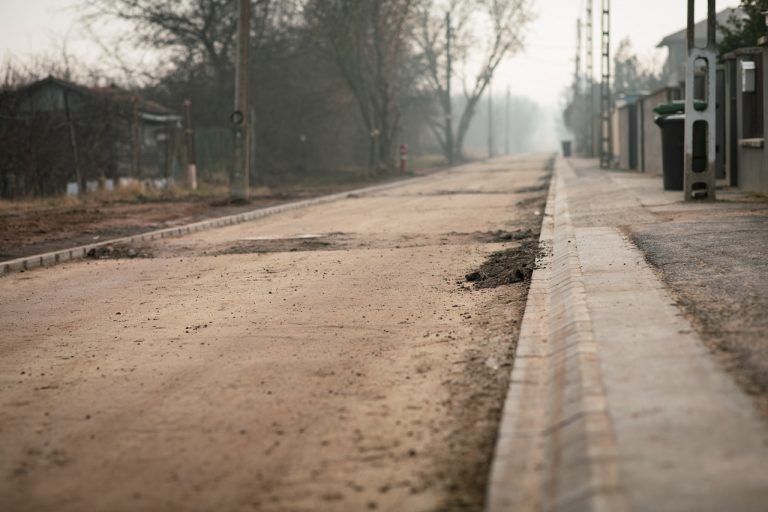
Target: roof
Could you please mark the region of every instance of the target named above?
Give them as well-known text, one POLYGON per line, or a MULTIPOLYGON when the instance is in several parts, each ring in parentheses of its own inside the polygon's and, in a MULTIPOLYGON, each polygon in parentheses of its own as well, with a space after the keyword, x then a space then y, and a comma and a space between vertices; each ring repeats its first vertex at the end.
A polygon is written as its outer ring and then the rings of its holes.
MULTIPOLYGON (((722 36, 719 26, 728 24, 732 16, 739 18, 747 16, 741 7, 735 8, 726 8, 716 14, 718 28, 716 36, 717 41, 721 40, 722 36)), ((687 28, 682 29, 666 36, 658 43, 657 48, 659 48, 676 44, 685 43, 686 39, 687 28)), ((707 34, 707 18, 695 24, 694 31, 696 42, 706 42, 707 34)))
POLYGON ((175 118, 181 118, 167 107, 155 101, 149 100, 127 90, 121 88, 114 84, 104 87, 89 87, 78 84, 52 76, 46 78, 19 89, 19 92, 29 93, 46 85, 52 84, 84 96, 100 96, 105 97, 117 103, 131 103, 136 101, 140 113, 148 115, 156 120, 162 117, 175 118))
POLYGON ((118 102, 127 102, 138 101, 139 110, 146 113, 160 115, 170 115, 175 113, 168 108, 157 102, 139 96, 119 87, 114 84, 104 87, 92 87, 88 90, 93 93, 107 96, 118 102))

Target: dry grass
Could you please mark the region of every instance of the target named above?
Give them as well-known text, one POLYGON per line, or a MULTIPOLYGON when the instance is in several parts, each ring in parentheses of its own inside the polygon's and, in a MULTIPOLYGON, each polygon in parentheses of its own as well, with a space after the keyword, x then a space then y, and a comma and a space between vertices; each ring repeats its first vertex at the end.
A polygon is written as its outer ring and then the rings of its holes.
POLYGON ((156 188, 137 182, 111 191, 103 190, 87 193, 81 198, 74 196, 60 196, 41 198, 28 198, 13 200, 0 200, 0 212, 40 210, 81 206, 90 206, 117 203, 140 203, 151 201, 205 200, 228 196, 228 187, 219 185, 201 185, 198 190, 193 191, 177 185, 172 185, 167 188, 156 188))

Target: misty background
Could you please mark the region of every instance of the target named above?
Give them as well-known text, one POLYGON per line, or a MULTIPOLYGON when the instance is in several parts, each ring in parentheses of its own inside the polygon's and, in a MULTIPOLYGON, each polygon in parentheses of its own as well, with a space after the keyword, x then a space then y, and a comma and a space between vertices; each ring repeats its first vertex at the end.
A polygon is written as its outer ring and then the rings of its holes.
MULTIPOLYGON (((249 94, 253 112, 254 177, 264 180, 349 169, 389 172, 395 165, 399 144, 407 144, 413 164, 424 156, 425 166, 493 155, 554 151, 570 134, 562 121, 574 72, 577 18, 583 17, 586 2, 567 0, 422 0, 253 0, 249 94), (446 49, 444 14, 452 12, 453 48, 446 49), (447 75, 446 53, 453 53, 452 75, 447 75), (494 46, 497 33, 502 35, 503 48, 494 46), (444 119, 452 118, 451 134, 444 119)), ((234 85, 233 61, 236 0, 191 0, 183 2, 160 2, 149 0, 97 0, 39 1, 0 0, 0 42, 3 47, 0 108, 5 119, 16 116, 10 94, 50 75, 91 89, 115 87, 163 106, 169 113, 182 114, 184 101, 190 101, 197 164, 203 181, 226 182, 232 143, 229 125, 234 85)), ((631 61, 632 71, 663 80, 664 54, 654 47, 665 34, 685 26, 685 3, 649 0, 641 5, 613 2, 613 57, 631 61)), ((65 135, 56 121, 28 128, 30 133, 21 138, 18 127, 8 128, 4 172, 22 166, 38 173, 59 163, 60 184, 70 177, 65 135), (7 148, 38 151, 34 133, 47 133, 48 140, 61 139, 59 153, 53 151, 22 159, 7 148)), ((108 153, 127 151, 93 139, 89 158, 82 160, 88 179, 116 176, 116 167, 107 170, 108 153)), ((181 134, 178 143, 166 142, 166 157, 182 167, 185 153, 181 134)), ((593 22, 595 27, 594 71, 599 76, 599 6, 596 2, 593 22)), ((98 123, 81 115, 76 130, 99 132, 98 123)), ((734 0, 719 3, 718 8, 739 3, 734 0)), ((117 129, 112 136, 129 138, 117 129)))

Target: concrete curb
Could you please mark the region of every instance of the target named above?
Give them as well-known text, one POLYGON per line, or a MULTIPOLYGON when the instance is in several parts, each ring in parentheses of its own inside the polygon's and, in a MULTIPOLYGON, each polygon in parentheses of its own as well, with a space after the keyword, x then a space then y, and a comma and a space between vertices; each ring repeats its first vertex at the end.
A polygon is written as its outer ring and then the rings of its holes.
POLYGON ((534 272, 494 455, 486 502, 487 512, 516 511, 621 511, 630 509, 620 481, 612 422, 608 412, 598 356, 593 336, 563 178, 565 161, 558 157, 550 188, 540 242, 545 253, 534 272))
MULTIPOLYGON (((289 211, 372 193, 420 181, 431 176, 424 176, 327 195, 300 201, 283 204, 228 216, 205 220, 181 226, 157 230, 131 236, 78 246, 66 249, 0 262, 0 277, 15 272, 24 271, 42 267, 48 267, 67 262, 85 258, 92 249, 120 243, 127 244, 141 242, 148 242, 165 238, 181 236, 196 232, 245 222, 289 211)), ((450 168, 439 172, 450 172, 450 168)))

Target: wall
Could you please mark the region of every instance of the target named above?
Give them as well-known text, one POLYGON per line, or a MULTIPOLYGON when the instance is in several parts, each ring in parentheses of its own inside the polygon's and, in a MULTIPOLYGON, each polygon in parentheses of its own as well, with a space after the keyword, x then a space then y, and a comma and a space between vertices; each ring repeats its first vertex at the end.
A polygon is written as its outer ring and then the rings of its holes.
POLYGON ((768 193, 768 182, 763 164, 763 158, 764 148, 744 147, 743 145, 740 149, 740 165, 742 168, 742 172, 740 176, 738 188, 745 191, 768 193))
POLYGON ((638 108, 641 112, 640 117, 642 121, 640 148, 640 164, 639 169, 644 172, 655 173, 662 173, 662 157, 661 130, 654 122, 656 115, 653 109, 662 104, 669 102, 671 97, 671 89, 666 87, 643 98, 639 103, 638 108))
POLYGON ((630 109, 629 105, 625 105, 618 109, 619 125, 617 137, 619 141, 619 147, 615 148, 616 156, 618 157, 619 167, 623 169, 631 169, 630 158, 631 131, 630 126, 630 109))
POLYGON ((735 51, 735 73, 736 109, 737 159, 735 182, 738 188, 745 191, 768 193, 768 157, 765 153, 765 123, 768 110, 762 100, 768 87, 768 80, 763 80, 762 73, 768 62, 768 45, 761 48, 749 48, 735 51), (754 61, 757 65, 755 81, 756 89, 755 93, 746 93, 742 91, 742 67, 738 62, 747 60, 754 61), (755 119, 758 115, 762 119, 755 119))

